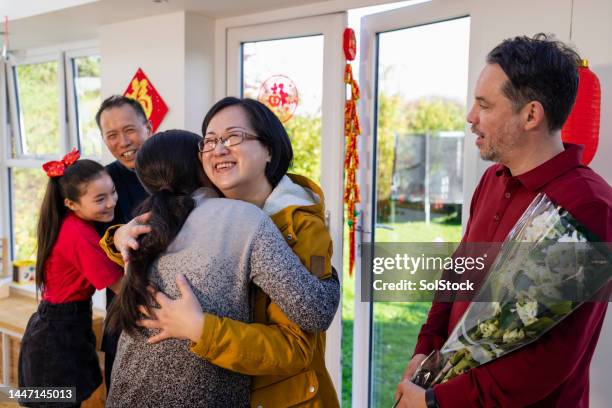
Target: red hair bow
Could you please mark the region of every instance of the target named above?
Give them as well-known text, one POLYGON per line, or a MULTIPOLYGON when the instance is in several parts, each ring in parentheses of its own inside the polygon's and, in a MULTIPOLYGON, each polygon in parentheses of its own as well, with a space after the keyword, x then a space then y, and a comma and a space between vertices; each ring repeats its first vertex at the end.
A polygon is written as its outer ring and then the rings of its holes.
POLYGON ((72 151, 65 155, 61 161, 51 161, 46 163, 42 166, 48 177, 59 177, 64 175, 65 168, 70 166, 76 162, 80 158, 80 153, 76 147, 72 151))

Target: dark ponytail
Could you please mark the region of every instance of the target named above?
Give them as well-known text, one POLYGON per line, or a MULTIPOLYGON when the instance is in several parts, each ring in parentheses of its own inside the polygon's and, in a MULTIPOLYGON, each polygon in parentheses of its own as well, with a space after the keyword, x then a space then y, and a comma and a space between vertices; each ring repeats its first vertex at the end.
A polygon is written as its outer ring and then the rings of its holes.
POLYGON ((68 212, 64 202, 65 198, 77 203, 84 192, 87 183, 100 177, 105 173, 104 167, 95 161, 85 159, 77 161, 65 169, 63 176, 50 178, 49 179, 40 210, 37 231, 36 285, 38 290, 43 292, 45 283, 45 264, 57 239, 63 221, 68 212))
POLYGON ((178 234, 188 216, 196 205, 190 194, 207 183, 198 155, 198 143, 202 137, 190 132, 181 130, 170 130, 154 135, 141 146, 136 159, 136 170, 141 183, 151 194, 139 208, 138 213, 151 212, 150 224, 151 232, 141 236, 138 251, 131 251, 127 272, 119 292, 109 309, 107 326, 110 331, 117 331, 121 328, 130 334, 134 334, 137 327, 136 322, 145 317, 138 309, 140 304, 150 311, 154 303, 154 299, 147 289, 149 284, 148 271, 151 264, 159 254, 163 252, 178 234))

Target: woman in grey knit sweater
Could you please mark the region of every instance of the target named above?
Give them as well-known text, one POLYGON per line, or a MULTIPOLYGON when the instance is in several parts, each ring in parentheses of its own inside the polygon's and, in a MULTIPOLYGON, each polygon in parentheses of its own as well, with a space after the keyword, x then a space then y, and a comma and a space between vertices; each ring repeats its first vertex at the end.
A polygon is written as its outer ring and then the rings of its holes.
POLYGON ((149 312, 155 303, 147 287, 150 282, 171 297, 180 296, 174 280, 177 274, 182 272, 191 284, 203 310, 221 316, 244 321, 251 320, 250 297, 253 283, 265 291, 285 312, 291 319, 307 330, 325 330, 333 319, 338 303, 338 285, 332 280, 319 280, 304 268, 268 216, 255 206, 241 201, 217 198, 216 191, 201 186, 207 184, 197 156, 199 136, 185 131, 166 131, 148 140, 138 152, 136 167, 139 178, 151 195, 144 203, 143 211, 150 211, 152 232, 142 237, 139 250, 131 254, 126 279, 117 300, 109 312, 109 326, 123 328, 113 369, 113 376, 107 406, 112 407, 164 406, 245 407, 249 405, 249 377, 217 367, 189 352, 189 341, 172 339, 153 345, 147 344, 147 339, 152 333, 135 324, 146 315, 137 305, 145 305, 149 312))

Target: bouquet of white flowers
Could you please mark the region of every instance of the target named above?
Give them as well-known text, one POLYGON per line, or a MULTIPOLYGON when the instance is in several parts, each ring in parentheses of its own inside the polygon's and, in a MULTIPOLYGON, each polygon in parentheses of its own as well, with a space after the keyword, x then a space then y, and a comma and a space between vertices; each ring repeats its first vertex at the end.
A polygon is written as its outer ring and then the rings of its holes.
POLYGON ((483 285, 441 349, 431 353, 411 378, 414 383, 425 388, 444 382, 471 369, 503 356, 536 340, 571 313, 583 302, 601 295, 612 274, 612 258, 610 248, 595 237, 580 224, 564 209, 556 205, 544 194, 539 194, 526 210, 504 241, 483 285))

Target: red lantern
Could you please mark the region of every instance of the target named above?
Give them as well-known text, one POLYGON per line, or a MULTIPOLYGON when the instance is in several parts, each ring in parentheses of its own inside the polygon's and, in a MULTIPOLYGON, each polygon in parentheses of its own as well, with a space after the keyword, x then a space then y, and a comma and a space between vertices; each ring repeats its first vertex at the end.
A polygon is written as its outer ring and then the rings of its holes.
POLYGON ((579 83, 575 105, 562 129, 562 140, 565 142, 584 145, 584 150, 581 164, 588 165, 591 161, 596 153, 599 137, 601 96, 600 82, 597 76, 589 69, 587 60, 582 60, 579 69, 579 83))
POLYGON ((355 34, 353 29, 349 28, 345 28, 343 35, 343 48, 346 59, 350 61, 354 60, 356 53, 356 39, 355 34))

